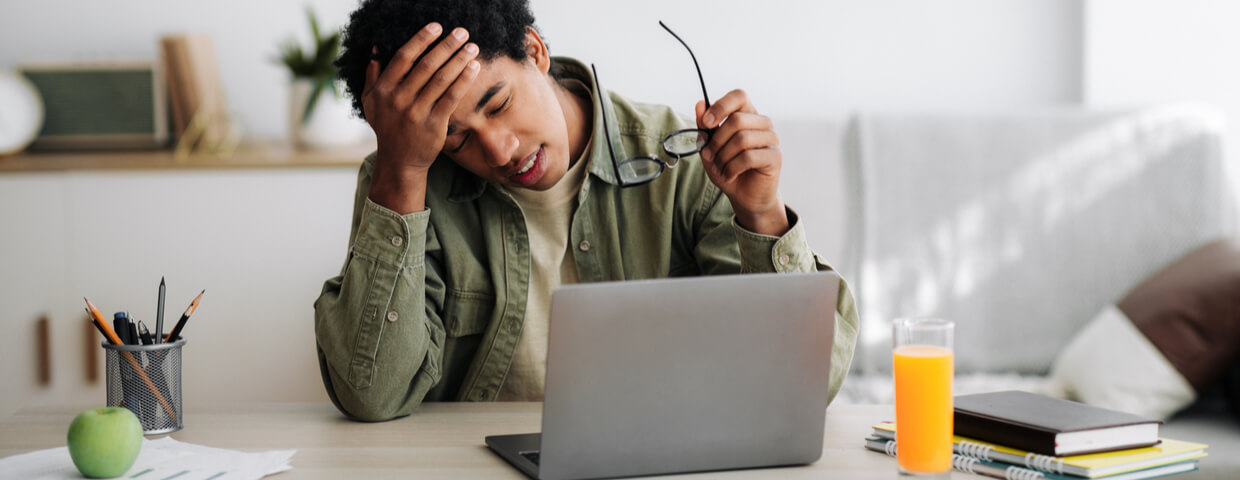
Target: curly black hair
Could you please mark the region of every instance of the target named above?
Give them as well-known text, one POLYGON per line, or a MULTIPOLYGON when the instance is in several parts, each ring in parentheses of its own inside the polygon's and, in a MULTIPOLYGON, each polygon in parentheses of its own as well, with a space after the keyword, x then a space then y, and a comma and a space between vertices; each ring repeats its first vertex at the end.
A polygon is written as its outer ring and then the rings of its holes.
POLYGON ((518 61, 526 58, 525 41, 526 27, 534 27, 534 17, 528 6, 528 0, 363 0, 357 10, 352 13, 342 39, 343 52, 335 62, 338 69, 338 77, 345 82, 355 112, 365 119, 361 101, 368 61, 376 58, 382 67, 386 67, 398 49, 427 24, 438 21, 443 27, 443 32, 436 44, 457 27, 464 27, 470 34, 469 41, 478 45, 480 60, 492 60, 501 54, 518 61), (377 54, 372 54, 372 49, 377 47, 377 54))

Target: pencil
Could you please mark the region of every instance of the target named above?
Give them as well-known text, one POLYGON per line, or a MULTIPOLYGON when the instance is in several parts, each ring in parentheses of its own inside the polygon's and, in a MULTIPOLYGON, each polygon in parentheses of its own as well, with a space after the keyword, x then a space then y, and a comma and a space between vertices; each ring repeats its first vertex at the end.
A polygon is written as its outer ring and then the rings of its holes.
POLYGON ((164 277, 161 277, 161 282, 158 291, 157 314, 155 341, 158 342, 162 342, 163 324, 165 305, 165 295, 166 287, 164 277))
MULTIPOLYGON (((141 366, 128 351, 119 351, 120 355, 128 361, 134 372, 136 372, 146 384, 148 388, 162 405, 175 423, 177 416, 174 410, 148 376, 141 366)), ((111 342, 118 345, 122 344, 116 333, 108 325, 102 314, 89 300, 84 297, 88 311, 94 319, 97 325, 101 326, 101 329, 111 342)))
POLYGON ((176 341, 179 337, 181 332, 190 316, 195 312, 200 300, 205 292, 205 288, 199 295, 195 297, 166 338, 165 342, 171 342, 176 341))
POLYGON ((88 315, 90 319, 90 323, 96 328, 109 344, 114 344, 108 336, 101 325, 96 321, 91 314, 90 308, 84 308, 84 309, 88 315))

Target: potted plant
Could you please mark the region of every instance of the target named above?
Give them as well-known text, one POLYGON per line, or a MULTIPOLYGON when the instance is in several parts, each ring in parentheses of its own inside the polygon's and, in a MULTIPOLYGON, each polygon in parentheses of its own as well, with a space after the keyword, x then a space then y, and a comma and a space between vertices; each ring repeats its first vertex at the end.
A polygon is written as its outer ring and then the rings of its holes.
POLYGON ((366 132, 366 125, 351 116, 351 104, 344 96, 344 90, 336 79, 337 69, 333 64, 338 54, 341 43, 340 31, 324 34, 312 9, 306 8, 313 39, 309 49, 304 49, 296 39, 290 38, 281 45, 277 61, 287 67, 292 76, 289 102, 289 118, 290 132, 295 143, 300 147, 319 148, 348 145, 359 141, 366 132))

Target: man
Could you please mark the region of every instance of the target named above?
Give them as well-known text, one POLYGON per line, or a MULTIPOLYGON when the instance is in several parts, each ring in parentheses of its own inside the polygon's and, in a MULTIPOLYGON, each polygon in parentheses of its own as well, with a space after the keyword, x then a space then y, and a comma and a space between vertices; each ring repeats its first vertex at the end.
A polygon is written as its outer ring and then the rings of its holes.
MULTIPOLYGON (((758 113, 743 91, 735 90, 696 111, 696 127, 714 130, 700 155, 687 156, 646 185, 621 187, 614 161, 606 140, 629 155, 653 155, 671 163, 660 142, 666 134, 689 126, 667 107, 642 104, 597 91, 590 69, 576 60, 551 57, 525 0, 365 0, 350 18, 338 67, 358 110, 375 131, 379 147, 361 166, 348 255, 341 275, 327 281, 315 305, 318 354, 327 393, 346 416, 376 422, 410 414, 423 400, 541 400, 551 290, 559 284, 709 274, 829 270, 809 248, 795 214, 786 209, 777 191, 782 158, 770 120, 758 113), (615 120, 604 132, 603 106, 615 120)), ((837 392, 850 363, 859 324, 851 293, 840 283, 829 402, 837 392)))

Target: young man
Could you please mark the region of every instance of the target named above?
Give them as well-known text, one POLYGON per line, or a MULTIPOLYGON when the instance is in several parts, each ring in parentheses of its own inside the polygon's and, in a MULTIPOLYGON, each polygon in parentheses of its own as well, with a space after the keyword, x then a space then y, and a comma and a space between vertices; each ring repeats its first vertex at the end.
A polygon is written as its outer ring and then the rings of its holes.
MULTIPOLYGON (((367 0, 351 16, 338 65, 357 109, 375 130, 379 148, 361 165, 348 255, 340 276, 328 280, 315 306, 318 355, 327 392, 342 413, 359 420, 380 421, 410 414, 423 400, 541 400, 551 290, 560 284, 708 274, 829 270, 809 248, 795 214, 786 209, 777 191, 782 156, 769 118, 759 114, 741 89, 696 109, 696 128, 715 129, 701 154, 686 157, 646 185, 622 188, 613 162, 650 154, 671 162, 660 144, 666 134, 691 126, 667 107, 635 103, 615 94, 597 93, 590 69, 576 60, 551 57, 525 1, 367 0), (611 131, 605 133, 600 98, 605 100, 611 131), (608 134, 618 149, 614 160, 607 146, 608 134)), ((850 292, 841 282, 828 402, 838 391, 851 360, 859 323, 850 292)))

